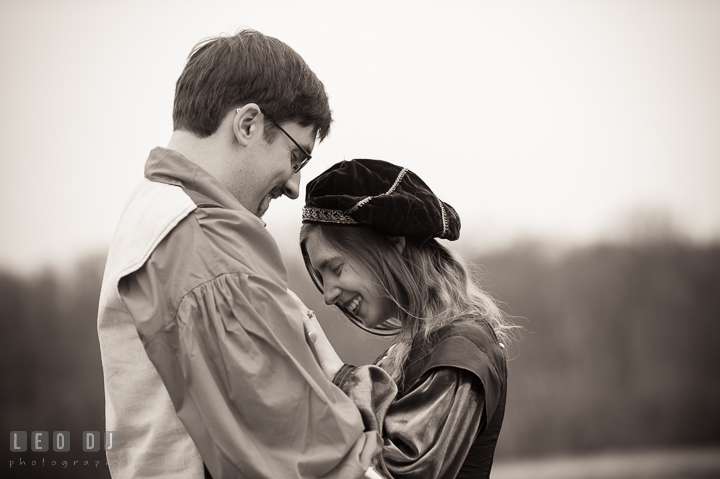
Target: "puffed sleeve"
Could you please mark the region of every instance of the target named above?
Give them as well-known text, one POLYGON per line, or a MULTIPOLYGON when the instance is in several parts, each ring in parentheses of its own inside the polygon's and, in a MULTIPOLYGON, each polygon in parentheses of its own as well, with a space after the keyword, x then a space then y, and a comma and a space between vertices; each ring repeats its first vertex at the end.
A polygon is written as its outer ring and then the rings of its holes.
POLYGON ((393 478, 455 478, 481 426, 484 412, 484 395, 480 381, 473 373, 454 367, 441 367, 432 369, 422 376, 404 396, 390 398, 386 378, 388 373, 376 366, 365 366, 357 368, 347 367, 342 369, 334 380, 353 401, 360 411, 367 428, 382 431, 383 451, 375 468, 386 476, 393 478))
POLYGON ((123 287, 123 299, 131 312, 149 358, 161 376, 181 420, 194 441, 214 479, 243 477, 262 478, 349 478, 362 476, 379 445, 377 433, 363 431, 363 425, 357 410, 344 394, 325 379, 304 339, 301 317, 294 317, 297 307, 290 295, 276 283, 255 275, 234 273, 221 275, 196 287, 183 296, 171 321, 158 325, 157 316, 146 312, 153 310, 152 302, 157 300, 148 290, 151 286, 141 274, 128 278, 123 287))

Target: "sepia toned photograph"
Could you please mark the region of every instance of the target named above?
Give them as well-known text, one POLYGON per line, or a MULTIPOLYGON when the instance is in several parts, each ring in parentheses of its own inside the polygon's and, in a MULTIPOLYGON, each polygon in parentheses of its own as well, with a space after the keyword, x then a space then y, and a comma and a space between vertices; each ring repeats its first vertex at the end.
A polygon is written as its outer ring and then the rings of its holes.
POLYGON ((371 1, 367 2, 210 0, 206 2, 174 1, 4 0, 0 5, 0 197, 6 206, 0 213, 0 423, 7 443, 0 458, 0 477, 18 478, 559 479, 708 479, 720 477, 720 4, 714 0, 371 1))

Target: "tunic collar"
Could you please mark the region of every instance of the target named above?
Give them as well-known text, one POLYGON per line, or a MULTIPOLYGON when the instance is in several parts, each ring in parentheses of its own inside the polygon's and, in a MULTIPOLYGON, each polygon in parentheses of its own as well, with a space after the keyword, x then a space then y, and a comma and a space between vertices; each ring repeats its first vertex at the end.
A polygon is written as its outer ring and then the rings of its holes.
MULTIPOLYGON (((248 211, 216 178, 196 164, 176 151, 156 146, 151 152, 145 165, 144 175, 148 180, 179 186, 187 190, 194 191, 201 194, 225 208, 233 210, 248 211)), ((265 226, 264 221, 254 215, 253 216, 265 226)))

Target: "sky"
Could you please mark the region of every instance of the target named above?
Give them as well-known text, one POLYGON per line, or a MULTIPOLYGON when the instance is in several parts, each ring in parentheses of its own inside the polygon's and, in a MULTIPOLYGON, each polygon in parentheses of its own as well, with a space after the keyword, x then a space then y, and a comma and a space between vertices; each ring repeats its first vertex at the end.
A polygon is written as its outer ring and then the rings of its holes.
MULTIPOLYGON (((301 55, 326 86, 335 118, 330 137, 314 148, 313 159, 303 171, 302 199, 306 182, 343 158, 377 158, 406 166, 424 179, 442 200, 454 206, 463 220, 459 248, 486 251, 531 238, 570 246, 612 237, 640 218, 665 218, 696 241, 718 241, 720 232, 720 2, 691 0, 663 1, 362 1, 124 1, 4 0, 0 4, 0 201, 0 268, 21 271, 70 264, 83 255, 106 251, 128 195, 140 179, 149 151, 170 141, 174 85, 194 44, 203 38, 251 27, 286 42, 301 55)), ((276 199, 264 219, 282 247, 295 255, 302 200, 276 199)))

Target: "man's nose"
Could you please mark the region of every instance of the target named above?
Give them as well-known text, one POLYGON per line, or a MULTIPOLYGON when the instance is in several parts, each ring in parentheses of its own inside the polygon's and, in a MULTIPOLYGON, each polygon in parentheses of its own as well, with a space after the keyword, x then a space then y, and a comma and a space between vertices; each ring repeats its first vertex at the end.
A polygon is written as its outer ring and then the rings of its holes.
POLYGON ((299 197, 299 188, 301 177, 301 172, 297 172, 292 174, 290 178, 283 184, 283 194, 291 199, 295 199, 299 197))

